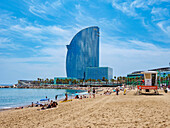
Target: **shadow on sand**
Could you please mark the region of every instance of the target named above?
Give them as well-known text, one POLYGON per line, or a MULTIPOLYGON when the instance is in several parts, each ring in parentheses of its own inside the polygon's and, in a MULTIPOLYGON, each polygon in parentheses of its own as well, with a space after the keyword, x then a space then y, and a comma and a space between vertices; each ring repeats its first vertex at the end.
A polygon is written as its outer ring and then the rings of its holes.
POLYGON ((158 96, 156 95, 163 96, 163 94, 159 94, 151 93, 142 93, 139 95, 147 95, 150 96, 148 95, 154 96, 158 96))

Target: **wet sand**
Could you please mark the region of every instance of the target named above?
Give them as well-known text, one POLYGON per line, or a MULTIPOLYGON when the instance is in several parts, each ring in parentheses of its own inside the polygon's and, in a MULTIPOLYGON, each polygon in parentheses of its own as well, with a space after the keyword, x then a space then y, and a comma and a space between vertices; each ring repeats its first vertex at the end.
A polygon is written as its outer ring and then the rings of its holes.
POLYGON ((50 128, 72 128, 97 127, 101 128, 106 127, 110 128, 113 127, 124 127, 128 128, 137 127, 166 128, 170 127, 170 93, 160 92, 164 95, 142 95, 138 96, 134 95, 134 91, 129 91, 126 96, 121 93, 118 97, 114 93, 110 95, 99 95, 95 98, 80 99, 76 99, 70 102, 60 103, 57 108, 47 110, 43 110, 39 111, 37 107, 31 108, 27 108, 15 110, 1 111, 0 114, 0 128, 43 128, 41 127, 50 128))

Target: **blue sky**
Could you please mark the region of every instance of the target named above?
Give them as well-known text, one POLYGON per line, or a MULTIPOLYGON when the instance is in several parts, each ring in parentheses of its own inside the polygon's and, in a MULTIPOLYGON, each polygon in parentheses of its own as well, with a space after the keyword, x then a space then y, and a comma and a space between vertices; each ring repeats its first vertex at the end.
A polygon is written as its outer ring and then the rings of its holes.
POLYGON ((107 66, 112 67, 116 76, 125 75, 133 71, 140 70, 144 70, 161 67, 168 66, 170 59, 170 0, 92 0, 16 0, 1 0, 0 5, 0 84, 16 83, 20 79, 52 78, 55 76, 66 76, 65 66, 66 56, 66 45, 69 44, 73 36, 80 30, 89 26, 98 26, 100 29, 100 66, 107 66))

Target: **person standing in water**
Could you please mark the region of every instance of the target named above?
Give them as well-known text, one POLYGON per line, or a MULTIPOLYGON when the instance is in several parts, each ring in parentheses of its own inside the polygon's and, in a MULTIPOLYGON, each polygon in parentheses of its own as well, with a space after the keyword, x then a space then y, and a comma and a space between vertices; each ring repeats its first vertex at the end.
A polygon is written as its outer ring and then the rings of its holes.
POLYGON ((65 96, 64 102, 65 101, 69 100, 68 99, 68 95, 66 91, 65 96))
POLYGON ((57 94, 55 97, 55 100, 57 100, 58 96, 57 94))

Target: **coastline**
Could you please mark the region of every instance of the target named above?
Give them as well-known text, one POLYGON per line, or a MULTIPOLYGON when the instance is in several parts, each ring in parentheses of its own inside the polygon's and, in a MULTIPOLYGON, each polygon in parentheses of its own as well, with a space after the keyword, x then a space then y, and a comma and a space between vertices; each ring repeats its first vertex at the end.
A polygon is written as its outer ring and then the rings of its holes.
MULTIPOLYGON (((2 111, 13 110, 14 108, 14 111, 17 107, 17 109, 20 108, 29 108, 27 107, 31 105, 31 102, 29 104, 21 105, 16 105, 12 107, 10 106, 11 107, 7 106, 4 108, 0 108, 0 113, 2 111)), ((81 91, 78 93, 81 93, 87 91, 85 88, 78 88, 80 87, 76 88, 78 87, 74 88, 70 87, 72 88, 66 88, 64 89, 70 90, 81 91)), ((15 89, 62 89, 60 88, 12 88, 15 89)), ((65 97, 61 98, 60 98, 56 101, 60 101, 64 100, 65 97)), ((33 102, 34 102, 34 105, 36 101, 31 101, 33 102)), ((7 89, 12 89, 10 88, 4 88, 7 89)), ((69 95, 69 99, 72 99, 70 97, 69 95)), ((73 93, 72 95, 74 95, 73 93)), ((64 96, 64 93, 63 94, 64 96)))

